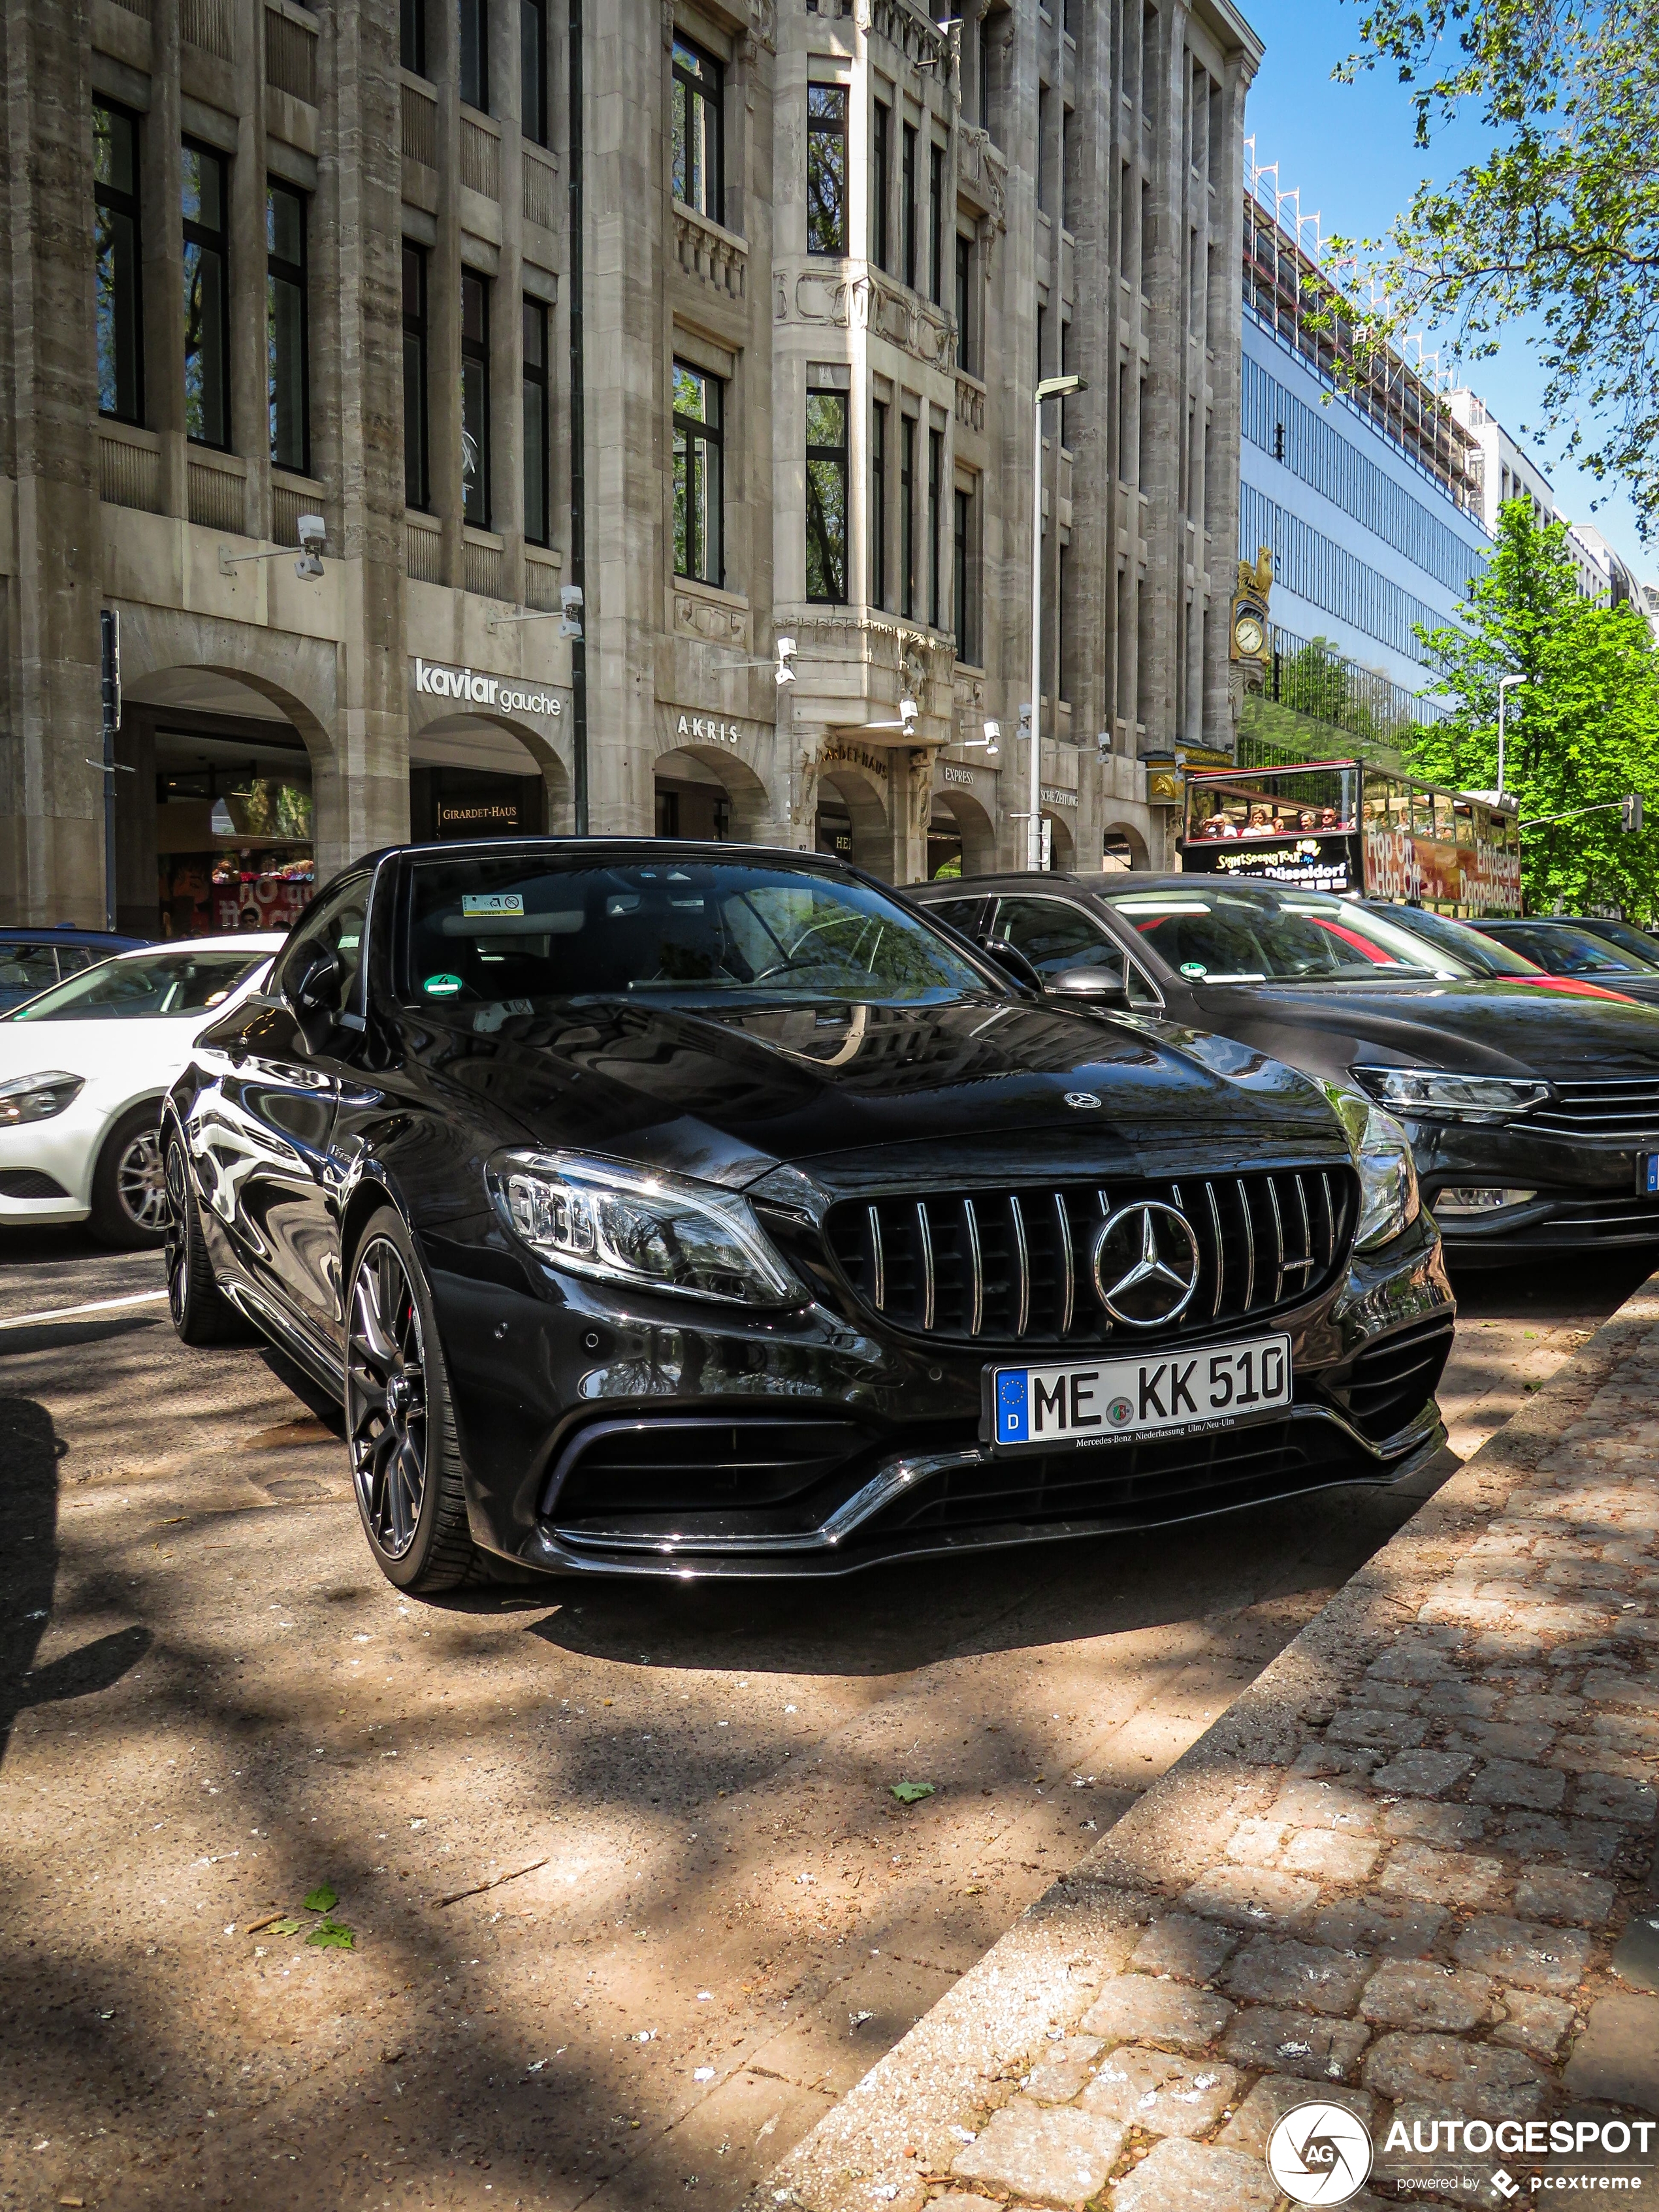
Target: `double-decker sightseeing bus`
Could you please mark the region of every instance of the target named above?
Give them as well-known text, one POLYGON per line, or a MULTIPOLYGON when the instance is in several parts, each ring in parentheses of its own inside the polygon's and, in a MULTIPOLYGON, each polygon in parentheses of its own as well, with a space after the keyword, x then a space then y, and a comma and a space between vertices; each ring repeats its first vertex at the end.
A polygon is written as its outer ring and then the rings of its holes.
POLYGON ((1180 865, 1185 870, 1395 901, 1413 901, 1446 914, 1468 917, 1518 915, 1522 909, 1519 814, 1483 796, 1453 793, 1352 758, 1281 768, 1188 771, 1180 865))

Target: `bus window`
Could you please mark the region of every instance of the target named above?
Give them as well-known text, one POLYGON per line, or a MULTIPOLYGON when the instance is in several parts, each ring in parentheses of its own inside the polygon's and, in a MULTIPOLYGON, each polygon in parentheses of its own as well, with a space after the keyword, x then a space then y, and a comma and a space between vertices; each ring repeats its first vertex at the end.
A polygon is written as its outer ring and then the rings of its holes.
POLYGON ((1433 795, 1435 829, 1434 834, 1437 841, 1448 845, 1455 843, 1456 835, 1453 801, 1449 793, 1437 791, 1433 795))

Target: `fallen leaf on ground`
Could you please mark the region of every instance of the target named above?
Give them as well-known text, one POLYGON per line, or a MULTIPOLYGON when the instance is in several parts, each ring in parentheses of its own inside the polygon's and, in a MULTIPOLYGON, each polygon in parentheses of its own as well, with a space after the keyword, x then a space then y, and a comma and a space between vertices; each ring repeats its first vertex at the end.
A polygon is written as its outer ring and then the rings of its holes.
POLYGON ((355 1934, 349 1927, 326 1918, 314 1927, 306 1939, 307 1944, 321 1948, 355 1948, 355 1934))
POLYGON ((890 1786, 890 1792, 897 1801, 903 1804, 912 1804, 936 1794, 936 1786, 930 1783, 919 1783, 902 1781, 890 1786))
POLYGON ((329 1912, 337 1902, 337 1894, 332 1887, 325 1883, 313 1889, 302 1901, 306 1911, 329 1912))

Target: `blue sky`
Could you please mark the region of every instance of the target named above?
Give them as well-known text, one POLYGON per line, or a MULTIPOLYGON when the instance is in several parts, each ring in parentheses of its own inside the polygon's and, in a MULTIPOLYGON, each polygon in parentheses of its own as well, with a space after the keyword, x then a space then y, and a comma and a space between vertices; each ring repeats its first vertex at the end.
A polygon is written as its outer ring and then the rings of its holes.
MULTIPOLYGON (((1379 236, 1424 177, 1444 179, 1480 149, 1482 140, 1474 130, 1436 136, 1425 154, 1413 144, 1413 116, 1406 91, 1382 70, 1362 75, 1352 88, 1332 82, 1330 71, 1356 45, 1361 8, 1336 0, 1241 0, 1244 13, 1266 45, 1266 57, 1248 98, 1246 130, 1255 137, 1257 162, 1277 165, 1281 191, 1299 186, 1302 212, 1321 211, 1324 235, 1379 236)), ((1659 547, 1643 550, 1627 497, 1559 460, 1560 439, 1537 447, 1522 433, 1545 428, 1540 400, 1544 380, 1520 327, 1492 359, 1468 362, 1456 378, 1478 390, 1505 427, 1536 456, 1551 477, 1559 506, 1572 520, 1593 522, 1644 579, 1659 574, 1659 547)), ((1442 343, 1442 361, 1455 362, 1454 349, 1442 343)))

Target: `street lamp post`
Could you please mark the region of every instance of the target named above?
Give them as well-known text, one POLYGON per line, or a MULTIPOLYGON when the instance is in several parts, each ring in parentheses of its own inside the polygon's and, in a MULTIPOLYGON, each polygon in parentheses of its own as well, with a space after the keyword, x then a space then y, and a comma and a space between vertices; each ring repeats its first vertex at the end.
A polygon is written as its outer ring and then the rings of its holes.
POLYGON ((1038 380, 1034 393, 1034 489, 1031 640, 1031 707, 1027 842, 1027 868, 1038 872, 1042 867, 1042 823, 1040 767, 1040 709, 1042 686, 1042 411, 1044 402, 1069 396, 1087 389, 1084 378, 1073 374, 1038 380))
POLYGON ((1530 680, 1524 675, 1512 674, 1499 678, 1498 684, 1498 738, 1497 787, 1498 798, 1502 799, 1505 792, 1505 750, 1507 695, 1511 689, 1526 684, 1530 680))

